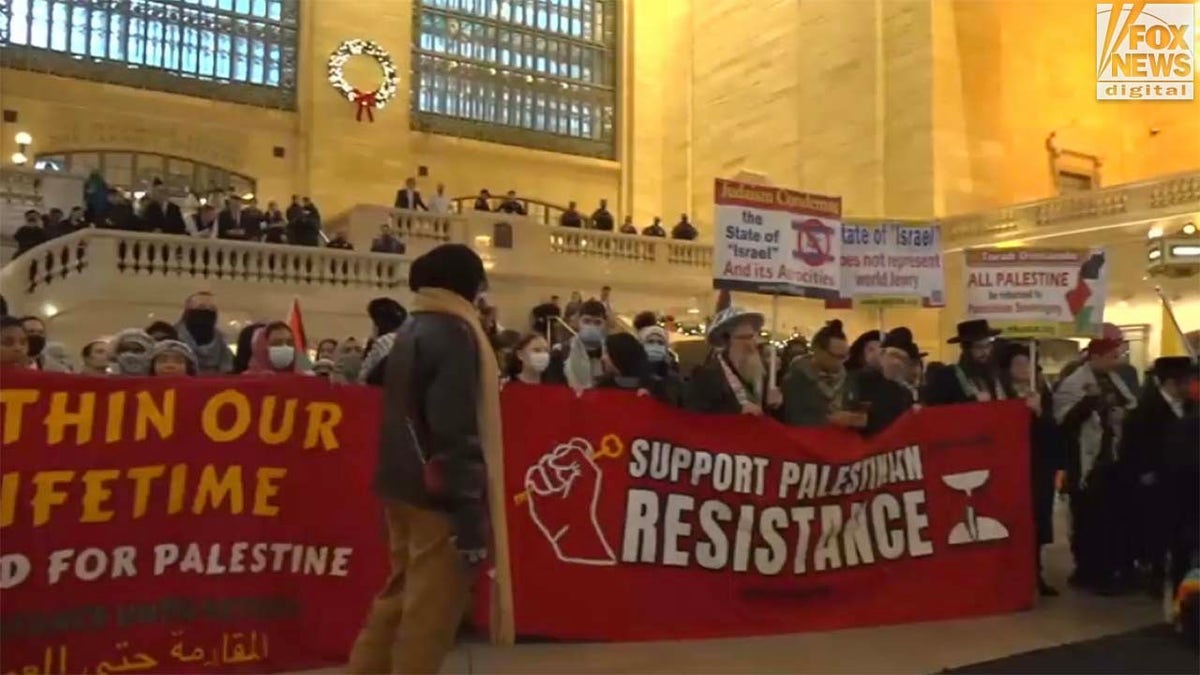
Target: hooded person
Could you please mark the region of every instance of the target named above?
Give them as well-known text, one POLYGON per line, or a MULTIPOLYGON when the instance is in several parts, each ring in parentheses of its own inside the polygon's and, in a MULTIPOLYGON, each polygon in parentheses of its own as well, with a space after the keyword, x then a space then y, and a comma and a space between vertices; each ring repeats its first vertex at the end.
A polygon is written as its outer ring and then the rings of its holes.
POLYGON ((546 375, 546 383, 566 384, 577 391, 594 387, 597 379, 605 372, 602 360, 604 343, 607 333, 609 317, 604 303, 595 299, 589 299, 581 304, 577 320, 578 332, 566 342, 555 346, 550 366, 546 375))
POLYGON ((1148 573, 1148 589, 1160 592, 1166 569, 1164 565, 1169 542, 1171 509, 1167 449, 1174 427, 1189 415, 1195 405, 1188 393, 1189 385, 1198 378, 1197 364, 1188 356, 1160 357, 1154 361, 1150 377, 1141 391, 1137 405, 1125 418, 1118 458, 1118 466, 1130 491, 1129 508, 1127 568, 1136 560, 1148 573))
POLYGON ((855 398, 852 381, 845 368, 849 348, 841 320, 831 320, 813 336, 811 352, 794 358, 787 366, 782 385, 784 403, 781 421, 791 426, 823 426, 827 424, 860 428, 866 425, 866 414, 851 409, 855 398))
MULTIPOLYGON (((638 339, 642 346, 648 361, 647 382, 649 390, 657 399, 671 406, 683 407, 684 385, 678 373, 677 363, 669 345, 669 335, 666 329, 656 323, 643 324, 638 330, 638 339)), ((637 327, 638 321, 634 320, 637 327)))
POLYGON ((1117 464, 1125 415, 1137 406, 1136 398, 1116 370, 1121 361, 1121 341, 1109 338, 1097 338, 1088 343, 1086 362, 1060 383, 1053 395, 1054 416, 1060 427, 1066 450, 1066 488, 1070 497, 1072 521, 1072 548, 1076 566, 1070 583, 1103 594, 1110 594, 1119 591, 1123 543, 1119 538, 1121 531, 1113 528, 1122 521, 1122 480, 1117 464))
POLYGON ((165 339, 157 342, 149 352, 150 376, 193 376, 197 374, 198 368, 195 355, 187 344, 177 340, 165 339))
POLYGON ((961 349, 960 357, 955 365, 941 369, 927 377, 924 399, 928 405, 941 405, 998 400, 1006 398, 1004 388, 996 374, 992 356, 994 339, 1002 331, 990 327, 986 320, 969 320, 957 324, 956 335, 948 340, 947 344, 958 344, 961 349))
POLYGON ((711 357, 694 371, 685 391, 685 406, 692 411, 710 414, 741 414, 762 415, 765 408, 778 408, 783 398, 778 389, 768 391, 768 372, 758 345, 764 321, 763 315, 733 305, 715 315, 707 335, 708 342, 714 349, 711 357))
POLYGON ((358 383, 382 387, 386 366, 386 360, 392 349, 396 332, 403 324, 407 317, 407 312, 401 304, 392 298, 380 297, 368 302, 367 313, 372 322, 372 340, 358 371, 358 383))
POLYGON ((218 313, 213 294, 203 291, 190 295, 186 301, 182 317, 175 327, 179 340, 190 347, 196 356, 199 374, 224 374, 234 372, 234 355, 220 330, 216 328, 218 313))
POLYGON ((1030 481, 1036 537, 1034 554, 1037 565, 1039 595, 1046 597, 1058 596, 1057 590, 1046 583, 1042 574, 1041 547, 1053 542, 1053 510, 1056 488, 1055 482, 1057 473, 1065 467, 1065 454, 1062 437, 1053 416, 1052 393, 1033 362, 1029 348, 1020 343, 1009 343, 999 348, 997 358, 998 374, 1009 398, 1025 400, 1030 413, 1030 481))
POLYGON ((303 372, 300 368, 301 361, 298 356, 292 331, 288 324, 278 321, 269 323, 263 327, 256 330, 252 339, 250 360, 245 374, 261 375, 266 374, 281 374, 303 372))
POLYGON ((141 329, 131 328, 119 332, 110 340, 108 348, 110 373, 119 376, 144 376, 150 374, 150 353, 155 344, 155 340, 141 329))
POLYGON ((492 642, 511 645, 514 639, 513 604, 505 511, 504 463, 499 395, 500 371, 474 301, 487 285, 482 260, 467 246, 443 243, 412 262, 408 282, 413 295, 412 313, 397 332, 384 377, 379 451, 373 486, 383 502, 393 572, 374 601, 349 657, 352 673, 406 672, 437 672, 453 643, 471 595, 469 591, 478 564, 491 557, 492 642))

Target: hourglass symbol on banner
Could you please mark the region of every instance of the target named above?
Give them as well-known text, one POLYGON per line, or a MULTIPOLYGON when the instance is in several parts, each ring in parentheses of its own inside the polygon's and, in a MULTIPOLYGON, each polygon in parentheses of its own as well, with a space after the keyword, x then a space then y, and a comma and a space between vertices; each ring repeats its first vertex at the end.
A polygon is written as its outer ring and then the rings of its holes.
POLYGON ((955 474, 943 475, 942 479, 945 484, 954 489, 965 493, 967 500, 965 519, 957 524, 951 529, 948 539, 949 545, 959 545, 1006 539, 1010 535, 1007 527, 997 519, 977 514, 972 499, 973 490, 986 484, 990 476, 990 470, 975 470, 955 474))

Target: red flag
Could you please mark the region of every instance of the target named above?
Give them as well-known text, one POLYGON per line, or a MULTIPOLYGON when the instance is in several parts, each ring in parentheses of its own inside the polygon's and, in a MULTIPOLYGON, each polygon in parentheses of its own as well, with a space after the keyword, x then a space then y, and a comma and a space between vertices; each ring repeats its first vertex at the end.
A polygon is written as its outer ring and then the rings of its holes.
POLYGON ((295 348, 297 352, 307 354, 307 340, 298 298, 294 298, 292 305, 287 318, 287 322, 292 332, 295 343, 295 348))

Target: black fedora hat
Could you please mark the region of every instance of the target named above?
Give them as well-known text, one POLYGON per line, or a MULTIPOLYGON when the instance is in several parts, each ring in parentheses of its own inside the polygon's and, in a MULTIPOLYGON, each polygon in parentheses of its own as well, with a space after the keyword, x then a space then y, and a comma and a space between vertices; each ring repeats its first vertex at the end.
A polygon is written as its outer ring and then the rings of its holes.
POLYGON ((979 319, 965 321, 958 323, 956 329, 956 335, 947 341, 948 344, 967 344, 992 338, 1000 334, 1002 330, 991 328, 986 319, 979 319))
POLYGON ((1184 379, 1196 377, 1200 374, 1200 366, 1188 356, 1172 356, 1170 357, 1160 357, 1154 361, 1152 370, 1154 375, 1160 379, 1184 379))
POLYGON ((911 330, 906 327, 897 327, 887 332, 882 341, 881 346, 885 350, 890 348, 900 350, 907 354, 910 359, 916 360, 920 359, 922 354, 915 342, 911 330))

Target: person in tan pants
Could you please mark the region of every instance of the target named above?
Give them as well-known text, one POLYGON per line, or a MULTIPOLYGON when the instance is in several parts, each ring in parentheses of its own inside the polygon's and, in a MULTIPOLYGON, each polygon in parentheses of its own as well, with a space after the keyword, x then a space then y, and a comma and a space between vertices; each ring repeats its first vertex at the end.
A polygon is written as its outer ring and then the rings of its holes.
POLYGON ((415 292, 412 313, 397 331, 385 365, 382 425, 375 489, 383 499, 392 569, 383 589, 374 600, 350 655, 350 669, 356 673, 436 673, 454 644, 456 633, 467 608, 475 567, 488 556, 487 472, 484 457, 502 457, 499 411, 499 371, 473 301, 486 283, 481 258, 465 245, 441 245, 413 262, 410 271, 410 288, 415 292))

